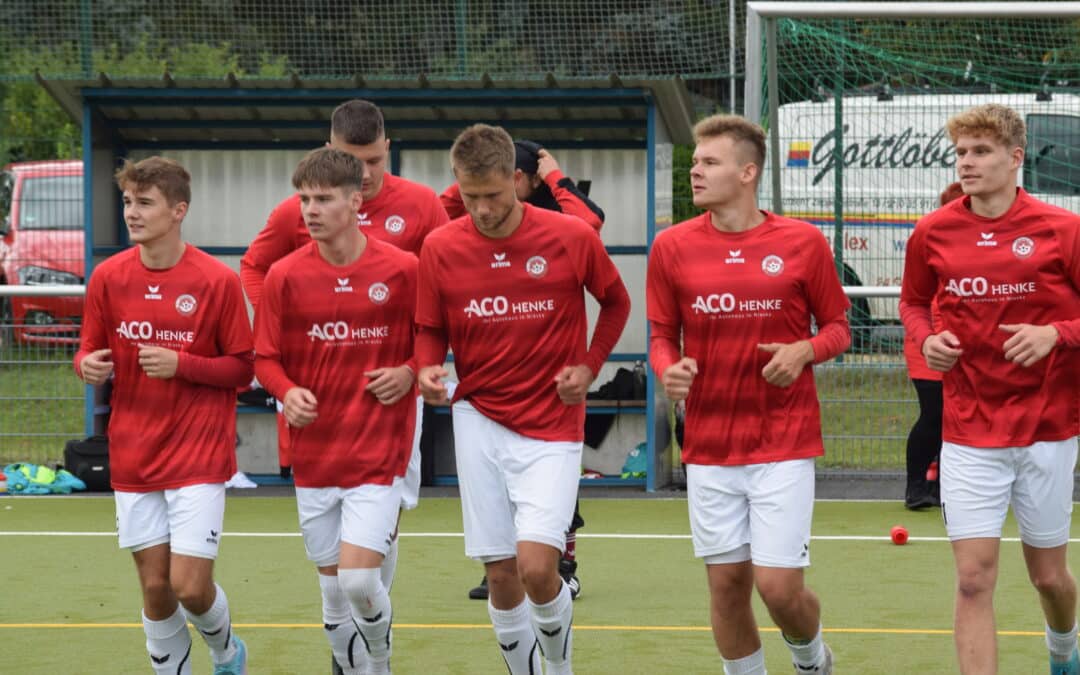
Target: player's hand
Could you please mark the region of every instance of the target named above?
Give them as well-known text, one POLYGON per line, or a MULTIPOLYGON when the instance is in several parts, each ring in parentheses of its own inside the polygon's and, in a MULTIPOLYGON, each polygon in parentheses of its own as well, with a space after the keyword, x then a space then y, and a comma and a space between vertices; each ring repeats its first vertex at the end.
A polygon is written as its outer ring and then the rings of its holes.
POLYGON ((447 389, 441 378, 448 377, 448 373, 442 365, 422 367, 417 377, 418 386, 424 401, 432 405, 445 405, 449 403, 449 399, 447 389))
POLYGON ((139 364, 148 377, 158 379, 169 379, 175 376, 178 365, 179 357, 177 352, 166 348, 149 346, 139 344, 139 364))
POLYGON ((287 391, 283 400, 283 413, 289 425, 295 428, 301 428, 313 422, 317 417, 317 399, 310 390, 296 386, 287 391))
POLYGON ((373 394, 379 402, 385 405, 392 405, 400 401, 403 397, 411 392, 415 377, 412 369, 405 365, 400 366, 380 368, 365 372, 365 376, 372 379, 364 389, 373 394))
POLYGON ((100 349, 87 354, 80 362, 80 367, 81 379, 86 383, 92 385, 102 385, 114 371, 114 364, 111 358, 111 349, 100 349))
POLYGON ((762 370, 762 375, 769 384, 779 387, 785 388, 793 384, 803 371, 807 364, 812 363, 814 355, 812 346, 808 340, 801 340, 791 343, 770 343, 758 344, 758 349, 774 355, 762 370))
POLYGON ((565 366, 554 378, 557 392, 562 402, 567 405, 576 405, 584 402, 589 387, 595 378, 590 368, 582 363, 574 366, 565 366))
POLYGON ((960 347, 959 339, 952 333, 946 330, 928 337, 924 342, 921 350, 927 364, 930 369, 941 372, 948 372, 956 363, 963 351, 960 347))
POLYGON ((538 163, 537 174, 542 180, 546 179, 547 175, 554 171, 560 170, 560 166, 552 155, 546 149, 540 149, 538 153, 538 163))
POLYGON ((666 396, 673 402, 683 401, 687 398, 694 378, 698 372, 698 366, 696 360, 690 357, 684 357, 664 371, 661 378, 666 396))
POLYGON ((1011 324, 1001 324, 998 329, 1012 334, 1004 343, 1005 358, 1023 367, 1029 367, 1048 355, 1055 347, 1060 337, 1058 330, 1053 325, 1011 324))

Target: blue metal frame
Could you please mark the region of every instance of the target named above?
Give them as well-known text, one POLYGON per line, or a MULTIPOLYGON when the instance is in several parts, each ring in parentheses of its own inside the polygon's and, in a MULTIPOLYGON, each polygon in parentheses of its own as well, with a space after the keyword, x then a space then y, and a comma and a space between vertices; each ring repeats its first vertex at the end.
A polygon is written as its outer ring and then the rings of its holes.
MULTIPOLYGON (((114 132, 124 129, 195 129, 199 128, 238 129, 254 128, 266 122, 226 121, 217 123, 195 120, 109 120, 108 109, 113 106, 160 107, 235 107, 242 106, 291 107, 321 105, 332 107, 349 98, 368 98, 387 108, 435 105, 449 108, 492 107, 507 108, 542 107, 562 104, 576 108, 622 108, 645 109, 645 137, 632 140, 546 141, 545 146, 554 149, 578 148, 647 150, 647 242, 645 246, 607 246, 610 255, 646 255, 655 235, 656 102, 648 89, 627 88, 481 89, 413 89, 397 90, 370 88, 310 89, 126 88, 82 88, 83 115, 85 259, 87 280, 92 272, 94 256, 111 254, 123 248, 118 246, 95 247, 93 232, 93 122, 99 118, 120 157, 134 150, 213 150, 306 149, 313 147, 309 140, 269 141, 125 141, 114 132)), ((649 472, 646 479, 583 479, 581 485, 643 485, 650 493, 656 489, 655 463, 656 450, 653 376, 647 377, 647 402, 643 409, 639 406, 591 408, 593 414, 645 414, 649 472)), ((593 117, 568 123, 550 120, 490 120, 509 129, 613 129, 641 123, 641 118, 628 120, 593 117)), ((449 141, 394 140, 391 145, 390 172, 400 174, 402 150, 441 149, 450 147, 449 141)), ((418 120, 396 122, 393 127, 405 130, 457 129, 465 123, 461 120, 418 120)), ((87 435, 94 433, 94 408, 93 387, 86 387, 85 424, 87 435)), ((279 128, 301 130, 325 127, 324 121, 289 121, 276 123, 279 128)), ((242 255, 247 247, 215 246, 202 248, 213 255, 242 255)), ((614 362, 648 361, 647 353, 613 353, 608 360, 614 362)), ((264 408, 241 406, 238 413, 274 412, 264 408)), ((120 221, 118 241, 126 243, 127 232, 120 221)), ((446 477, 436 477, 436 484, 456 484, 456 479, 446 483, 446 477)))

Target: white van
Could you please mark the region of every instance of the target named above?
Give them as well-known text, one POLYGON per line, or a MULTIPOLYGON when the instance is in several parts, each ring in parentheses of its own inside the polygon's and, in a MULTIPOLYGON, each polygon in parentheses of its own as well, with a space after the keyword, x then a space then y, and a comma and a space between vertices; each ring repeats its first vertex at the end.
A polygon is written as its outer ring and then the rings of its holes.
MULTIPOLYGON (((1080 95, 1055 93, 1048 95, 989 94, 909 95, 850 97, 842 100, 844 162, 840 196, 836 186, 837 167, 833 155, 837 142, 835 101, 792 103, 779 107, 781 198, 784 214, 817 224, 844 259, 846 285, 900 286, 907 239, 917 219, 938 207, 940 192, 956 179, 955 150, 943 127, 948 117, 978 104, 999 103, 1012 107, 1025 118, 1029 143, 1019 183, 1037 198, 1080 213, 1080 95), (835 207, 838 195, 842 206, 842 241, 838 251, 834 241, 835 207)), ((896 298, 870 300, 869 309, 874 320, 893 321, 898 319, 896 298)), ((760 184, 761 205, 768 210, 772 204, 771 168, 768 162, 760 184)))

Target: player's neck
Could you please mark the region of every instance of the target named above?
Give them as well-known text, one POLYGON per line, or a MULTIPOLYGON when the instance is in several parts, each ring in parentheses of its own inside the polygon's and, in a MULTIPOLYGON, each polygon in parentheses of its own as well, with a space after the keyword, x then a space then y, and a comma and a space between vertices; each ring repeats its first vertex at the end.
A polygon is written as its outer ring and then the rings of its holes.
POLYGON ((479 233, 484 236, 493 239, 504 239, 511 236, 519 228, 523 221, 524 208, 521 202, 516 202, 511 212, 499 227, 493 230, 483 230, 476 228, 479 233))
POLYGON ((329 240, 316 242, 320 255, 325 261, 334 266, 341 267, 347 266, 358 260, 365 250, 367 245, 367 237, 357 229, 346 228, 339 236, 329 240))
POLYGON ((149 242, 138 244, 141 263, 148 269, 168 269, 178 264, 186 249, 186 243, 178 237, 165 237, 149 242))
POLYGON ((1019 193, 1014 185, 1007 188, 983 195, 971 195, 970 210, 977 215, 986 218, 994 219, 1004 215, 1012 206, 1019 193))
POLYGON ((722 232, 735 233, 747 231, 759 225, 764 221, 765 217, 758 208, 754 200, 750 199, 728 204, 716 205, 709 208, 709 216, 712 226, 722 232))

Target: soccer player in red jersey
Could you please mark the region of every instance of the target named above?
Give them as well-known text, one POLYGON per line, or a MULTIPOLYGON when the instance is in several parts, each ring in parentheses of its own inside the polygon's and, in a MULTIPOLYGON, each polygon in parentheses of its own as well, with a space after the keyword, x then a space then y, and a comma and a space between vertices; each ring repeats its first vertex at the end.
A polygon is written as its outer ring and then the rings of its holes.
POLYGON ((361 162, 346 152, 324 147, 309 154, 296 168, 293 179, 312 241, 274 264, 265 280, 263 296, 256 313, 256 374, 268 391, 284 403, 284 414, 291 428, 297 503, 307 556, 317 566, 322 593, 324 627, 338 665, 344 673, 389 674, 392 611, 387 587, 380 578, 380 565, 389 550, 396 527, 404 475, 412 443, 416 415, 413 354, 413 317, 416 301, 417 257, 366 234, 355 226, 355 214, 362 205, 361 162))
POLYGON ((710 595, 713 635, 728 675, 765 673, 763 649, 751 606, 751 594, 755 586, 789 647, 797 673, 832 673, 832 654, 821 638, 819 600, 804 584, 804 569, 808 564, 815 481, 814 458, 823 454, 819 407, 811 365, 833 359, 851 343, 846 314, 849 304, 840 285, 829 246, 821 232, 809 224, 758 210, 755 193, 765 158, 765 134, 759 126, 737 116, 716 115, 697 123, 691 177, 694 204, 707 212, 659 233, 652 246, 647 267, 647 314, 651 329, 650 361, 671 401, 687 401, 682 457, 687 471, 689 509, 695 554, 705 560, 710 595))
POLYGON ((252 338, 238 277, 227 266, 183 241, 180 229, 191 199, 189 173, 177 162, 153 156, 137 163, 127 162, 115 175, 123 196, 123 215, 133 247, 109 258, 96 267, 88 285, 80 348, 74 358, 76 373, 88 384, 101 385, 112 378, 111 413, 108 428, 111 480, 115 495, 119 545, 132 551, 143 594, 143 624, 152 666, 155 673, 191 673, 189 620, 209 646, 216 674, 246 674, 246 645, 232 633, 229 606, 224 592, 212 579, 223 524, 226 481, 236 472, 235 389, 252 380, 252 338))
MULTIPOLYGON (((385 135, 383 115, 377 106, 367 101, 355 99, 341 104, 332 113, 329 146, 347 152, 361 161, 363 168, 361 195, 363 201, 356 214, 356 223, 367 238, 381 240, 418 255, 426 236, 449 220, 435 192, 426 186, 387 173, 386 168, 390 142, 385 135)), ((266 225, 253 242, 241 261, 240 277, 251 304, 257 310, 261 297, 264 278, 273 263, 312 240, 302 217, 300 197, 294 194, 280 203, 271 214, 266 225)), ((403 491, 402 509, 414 509, 418 502, 420 482, 419 419, 403 491)), ((398 550, 397 532, 382 565, 384 584, 390 588, 395 573, 398 550)), ((292 465, 287 443, 289 436, 283 416, 278 415, 279 463, 284 467, 292 465)))
MULTIPOLYGON (((605 214, 570 178, 564 175, 555 157, 548 151, 533 141, 519 140, 515 142, 515 166, 521 173, 515 175, 515 191, 520 201, 545 209, 577 216, 599 232, 602 228, 605 214)), ((466 214, 458 183, 454 183, 440 195, 440 199, 450 217, 456 218, 466 214)))
POLYGON ((629 315, 630 301, 618 273, 595 231, 578 218, 521 204, 515 196, 514 146, 510 136, 501 128, 475 124, 459 134, 451 151, 451 163, 468 213, 430 235, 421 253, 417 318, 418 383, 426 401, 437 402, 446 397, 444 358, 450 345, 459 382, 453 397, 453 422, 467 555, 484 563, 489 585, 489 613, 510 674, 540 673, 539 646, 551 675, 571 672, 571 592, 558 573, 558 563, 576 498, 580 469, 586 392, 617 341, 629 315), (589 292, 601 306, 589 346, 583 290, 589 292))
POLYGON ((1038 201, 1017 186, 1017 174, 1025 159, 1026 129, 1022 116, 1006 106, 988 103, 950 118, 946 128, 956 146, 958 175, 965 195, 921 219, 908 242, 900 308, 905 329, 917 341, 929 367, 943 373, 943 438, 940 473, 942 507, 958 573, 954 633, 961 673, 992 673, 997 671, 996 635, 992 599, 998 571, 1002 527, 1011 501, 1020 532, 1025 562, 1043 607, 1052 674, 1080 674, 1076 621, 1077 591, 1065 557, 1071 522, 1073 479, 1080 425, 1080 221, 1076 214, 1038 201), (943 329, 934 330, 929 307, 937 301, 943 329))

